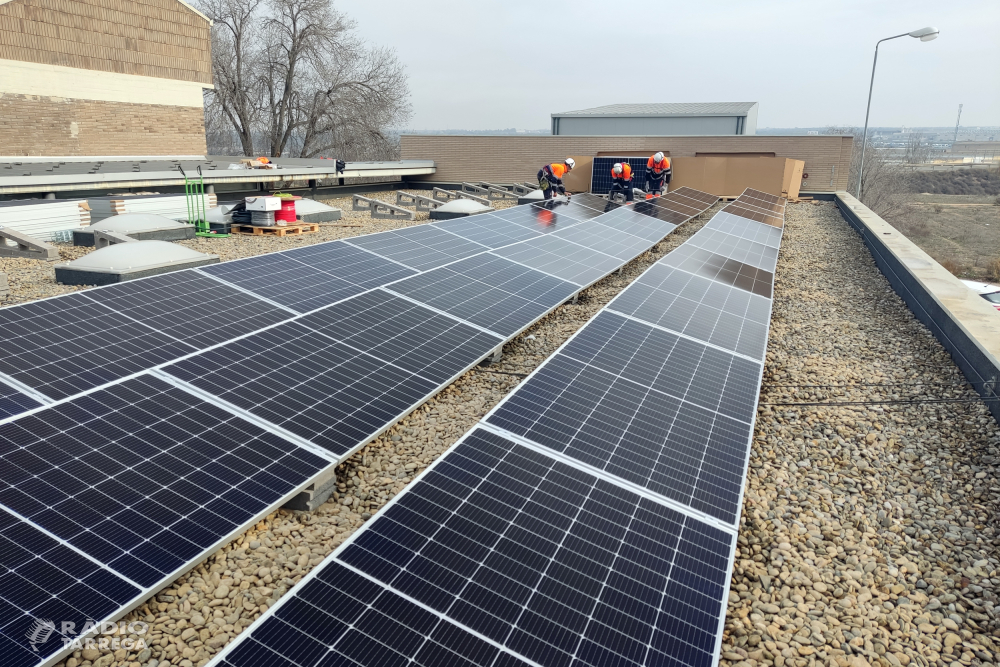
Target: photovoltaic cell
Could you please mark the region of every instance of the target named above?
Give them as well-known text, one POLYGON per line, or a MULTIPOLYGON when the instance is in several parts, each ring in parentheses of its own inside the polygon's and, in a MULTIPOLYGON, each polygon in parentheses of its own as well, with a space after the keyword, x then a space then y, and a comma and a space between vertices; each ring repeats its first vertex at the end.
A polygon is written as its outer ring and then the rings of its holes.
POLYGON ((149 587, 169 576, 307 482, 331 463, 154 377, 144 375, 0 425, 0 503, 139 585, 149 587))
MULTIPOLYGON (((335 558, 504 647, 507 651, 545 666, 658 664, 711 665, 717 647, 733 536, 596 477, 487 432, 477 429, 341 550, 335 558)), ((489 654, 474 664, 491 665, 489 654)))
POLYGON ((68 295, 0 309, 0 371, 51 398, 60 399, 148 369, 156 365, 196 351, 195 347, 151 328, 96 302, 82 293, 68 295))
POLYGON ((492 249, 512 244, 535 237, 539 234, 528 227, 514 224, 509 221, 500 219, 490 214, 483 214, 438 222, 432 224, 449 232, 492 249))
POLYGON ((703 277, 725 283, 767 298, 771 297, 774 278, 773 273, 690 245, 684 244, 663 258, 661 262, 703 277))
POLYGON ((686 241, 685 244, 705 250, 773 273, 776 267, 779 249, 738 237, 716 230, 703 228, 686 241))
POLYGON ((633 187, 641 189, 645 188, 645 178, 647 161, 649 156, 639 157, 595 157, 593 161, 591 185, 590 192, 595 195, 605 195, 609 193, 612 185, 612 177, 611 172, 615 163, 629 164, 631 168, 633 187))
POLYGON ((0 509, 0 650, 6 667, 32 667, 63 648, 63 639, 75 639, 89 619, 104 619, 121 609, 143 592, 137 587, 29 524, 0 509), (63 623, 74 623, 76 632, 63 635, 63 623), (40 621, 51 623, 51 630, 36 632, 43 625, 40 621))
POLYGON ((369 251, 421 271, 427 270, 488 250, 484 246, 436 227, 427 224, 402 229, 351 238, 350 243, 369 251))
POLYGON ((292 666, 315 665, 332 666, 399 667, 414 665, 426 667, 526 667, 529 663, 501 650, 465 629, 359 574, 332 558, 315 570, 316 574, 281 601, 273 613, 251 633, 244 633, 220 664, 230 667, 292 666))
POLYGON ((493 251, 493 253, 582 286, 586 286, 596 281, 620 267, 622 262, 617 258, 549 235, 493 251))
POLYGON ((607 227, 595 221, 590 221, 556 232, 553 237, 567 240, 590 249, 614 256, 622 262, 631 260, 649 249, 655 242, 621 231, 617 233, 610 232, 607 227))
POLYGON ((618 232, 623 232, 646 240, 654 244, 660 241, 675 229, 678 225, 650 216, 644 215, 630 207, 623 207, 599 218, 595 222, 618 232))
POLYGON ((563 228, 577 224, 581 221, 563 214, 556 208, 525 205, 492 212, 489 215, 526 229, 538 235, 549 234, 563 228))
POLYGON ((335 241, 288 250, 282 254, 295 260, 351 283, 366 290, 412 275, 414 271, 382 257, 340 241, 335 241))
POLYGON ((742 238, 757 242, 775 248, 779 248, 782 234, 781 229, 729 214, 724 211, 719 211, 702 229, 716 230, 742 238))
POLYGON ((771 304, 769 299, 719 282, 700 277, 662 263, 657 263, 621 293, 607 306, 608 310, 622 313, 744 355, 763 361, 766 347, 771 304))
POLYGON ((730 523, 735 523, 760 374, 760 365, 632 321, 604 312, 502 403, 486 422, 730 523))
POLYGON ((12 387, 0 381, 0 420, 16 415, 41 406, 41 403, 12 387))
POLYGON ((142 323, 175 339, 186 342, 197 348, 203 348, 290 318, 290 313, 267 302, 192 270, 186 270, 81 292, 83 296, 142 323))
POLYGON ((165 371, 322 447, 339 457, 371 437, 432 393, 436 384, 411 372, 324 336, 295 322, 290 322, 166 367, 165 371))
POLYGON ((342 242, 329 243, 204 267, 199 269, 302 313, 340 301, 387 282, 412 275, 413 271, 381 257, 342 242))
POLYGON ((500 334, 505 338, 512 336, 556 306, 563 303, 579 290, 579 286, 487 253, 392 284, 389 289, 500 334))
POLYGON ((499 346, 505 339, 481 331, 453 318, 436 313, 410 301, 396 297, 382 290, 375 290, 348 301, 305 316, 299 323, 361 351, 389 362, 439 385, 447 382, 499 346))

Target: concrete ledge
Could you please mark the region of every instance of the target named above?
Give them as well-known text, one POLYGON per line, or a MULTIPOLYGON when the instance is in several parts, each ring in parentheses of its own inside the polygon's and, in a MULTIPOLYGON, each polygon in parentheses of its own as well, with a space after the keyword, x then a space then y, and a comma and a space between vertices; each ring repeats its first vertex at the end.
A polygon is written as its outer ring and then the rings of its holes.
POLYGON ((967 379, 985 400, 995 419, 1000 421, 1000 313, 908 239, 848 193, 836 192, 836 204, 847 221, 862 237, 883 274, 918 319, 929 328, 948 351, 967 379))
MULTIPOLYGON (((151 230, 143 232, 136 232, 127 234, 135 240, 155 240, 174 241, 195 238, 196 229, 194 225, 188 225, 183 228, 177 229, 173 228, 160 230, 151 230)), ((83 229, 79 230, 73 230, 73 242, 75 246, 92 247, 95 245, 94 234, 94 230, 83 229)))

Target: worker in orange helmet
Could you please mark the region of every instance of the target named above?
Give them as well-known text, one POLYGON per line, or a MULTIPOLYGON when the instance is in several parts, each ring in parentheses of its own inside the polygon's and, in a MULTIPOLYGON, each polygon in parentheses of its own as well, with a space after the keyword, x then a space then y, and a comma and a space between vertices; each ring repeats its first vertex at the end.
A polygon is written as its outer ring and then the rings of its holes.
POLYGON ((627 163, 615 163, 611 171, 612 185, 608 195, 609 201, 614 201, 618 192, 623 193, 627 203, 633 202, 633 192, 632 173, 631 166, 627 163))
POLYGON ((553 198, 557 191, 561 194, 569 196, 562 181, 563 176, 570 172, 575 166, 575 161, 571 158, 567 157, 562 163, 555 163, 547 164, 540 169, 537 175, 539 183, 539 187, 542 191, 546 200, 553 198))
POLYGON ((651 199, 655 195, 663 194, 662 193, 670 183, 672 172, 670 159, 661 152, 657 152, 647 160, 647 166, 645 178, 645 189, 647 193, 646 198, 651 199))

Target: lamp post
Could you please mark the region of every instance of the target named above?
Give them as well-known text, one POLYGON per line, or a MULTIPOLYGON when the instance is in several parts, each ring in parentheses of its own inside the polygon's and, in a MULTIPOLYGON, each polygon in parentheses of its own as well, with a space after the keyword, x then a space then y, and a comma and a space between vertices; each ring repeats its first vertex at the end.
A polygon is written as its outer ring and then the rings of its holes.
POLYGON ((937 38, 939 34, 938 29, 931 27, 925 27, 925 28, 879 40, 876 45, 868 101, 864 131, 862 139, 862 153, 858 179, 857 198, 861 201, 862 193, 862 180, 864 164, 865 151, 867 143, 867 130, 868 126, 872 93, 879 46, 882 42, 906 36, 917 38, 924 42, 933 40, 937 38))

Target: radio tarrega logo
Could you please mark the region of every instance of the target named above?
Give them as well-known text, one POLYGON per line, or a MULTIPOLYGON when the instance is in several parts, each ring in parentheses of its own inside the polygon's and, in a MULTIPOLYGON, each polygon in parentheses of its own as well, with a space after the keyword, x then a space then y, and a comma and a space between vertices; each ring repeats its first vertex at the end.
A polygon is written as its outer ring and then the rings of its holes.
POLYGON ((34 652, 39 652, 38 644, 43 644, 48 641, 50 637, 56 629, 55 623, 47 619, 36 619, 25 635, 34 652))
POLYGON ((149 624, 141 621, 121 621, 117 623, 106 621, 98 623, 89 619, 78 632, 74 621, 63 621, 57 626, 55 622, 47 619, 35 619, 25 636, 34 651, 40 652, 39 646, 48 642, 52 635, 58 631, 61 636, 63 648, 79 649, 92 649, 116 651, 120 649, 133 650, 147 648, 143 636, 148 632, 149 624))

